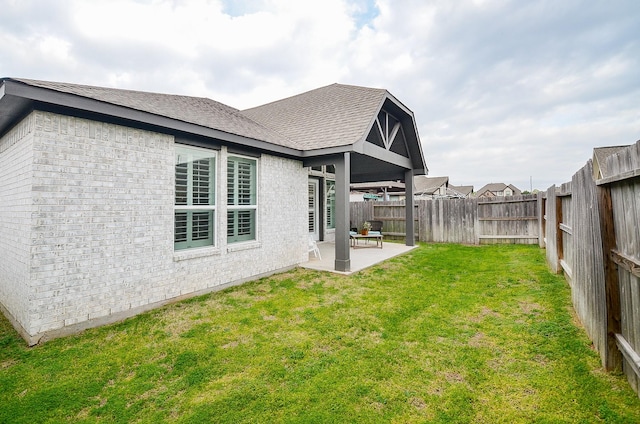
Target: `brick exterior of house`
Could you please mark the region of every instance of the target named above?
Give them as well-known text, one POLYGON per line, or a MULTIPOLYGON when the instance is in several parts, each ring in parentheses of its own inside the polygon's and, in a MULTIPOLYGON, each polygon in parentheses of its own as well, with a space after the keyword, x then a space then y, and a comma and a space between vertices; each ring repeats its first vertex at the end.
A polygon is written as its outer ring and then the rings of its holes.
POLYGON ((258 159, 257 241, 226 245, 226 168, 227 148, 223 145, 218 153, 216 243, 214 247, 174 251, 174 136, 36 110, 29 114, 0 140, 0 222, 7 223, 0 228, 0 296, 4 312, 31 345, 43 338, 52 337, 119 320, 171 301, 208 292, 292 267, 307 260, 307 171, 300 161, 263 154, 258 159))
MULTIPOLYGON (((413 113, 385 89, 333 84, 249 109, 239 110, 207 98, 17 78, 0 78, 0 310, 29 344, 113 322, 177 300, 210 292, 294 267, 308 260, 309 234, 334 242, 334 270, 350 272, 348 184, 382 180, 404 181, 427 172, 413 113), (309 181, 314 186, 318 181, 317 195, 309 202, 309 181)), ((406 245, 414 246, 413 231, 407 231, 406 245)), ((413 207, 408 206, 405 219, 413 223, 413 207)))

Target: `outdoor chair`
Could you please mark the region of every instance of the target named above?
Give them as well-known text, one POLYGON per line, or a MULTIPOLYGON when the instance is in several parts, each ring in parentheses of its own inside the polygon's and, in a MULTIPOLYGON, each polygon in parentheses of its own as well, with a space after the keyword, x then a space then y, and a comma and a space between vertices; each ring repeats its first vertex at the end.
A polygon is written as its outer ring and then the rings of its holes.
POLYGON ((382 233, 383 224, 382 221, 368 221, 371 225, 371 227, 368 234, 381 235, 382 233))
POLYGON ((309 233, 309 242, 308 251, 309 253, 313 252, 316 257, 321 260, 321 254, 313 235, 309 233))

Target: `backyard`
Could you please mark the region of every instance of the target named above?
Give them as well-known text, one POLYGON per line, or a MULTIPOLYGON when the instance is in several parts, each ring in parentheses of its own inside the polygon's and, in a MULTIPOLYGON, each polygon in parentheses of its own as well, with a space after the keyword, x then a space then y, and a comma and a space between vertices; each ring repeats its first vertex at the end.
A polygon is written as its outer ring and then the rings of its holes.
POLYGON ((543 253, 537 246, 496 245, 477 247, 448 244, 424 244, 408 253, 349 276, 299 268, 233 288, 174 304, 119 323, 28 348, 5 318, 0 318, 0 423, 69 422, 92 422, 345 423, 484 423, 579 422, 640 423, 640 401, 621 373, 606 373, 571 308, 570 291, 563 277, 548 272, 543 253))

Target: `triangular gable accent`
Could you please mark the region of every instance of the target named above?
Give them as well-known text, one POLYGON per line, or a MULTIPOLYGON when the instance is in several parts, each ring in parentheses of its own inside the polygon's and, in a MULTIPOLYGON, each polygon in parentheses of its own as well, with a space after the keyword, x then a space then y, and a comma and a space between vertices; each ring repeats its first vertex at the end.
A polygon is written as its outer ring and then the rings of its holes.
POLYGON ((381 108, 368 135, 366 141, 383 148, 387 150, 405 157, 409 157, 408 150, 406 143, 406 138, 400 121, 383 109, 381 108))
POLYGON ((382 138, 382 133, 380 128, 379 127, 378 121, 376 118, 376 121, 372 127, 366 139, 366 141, 375 145, 379 147, 386 148, 385 143, 382 138))

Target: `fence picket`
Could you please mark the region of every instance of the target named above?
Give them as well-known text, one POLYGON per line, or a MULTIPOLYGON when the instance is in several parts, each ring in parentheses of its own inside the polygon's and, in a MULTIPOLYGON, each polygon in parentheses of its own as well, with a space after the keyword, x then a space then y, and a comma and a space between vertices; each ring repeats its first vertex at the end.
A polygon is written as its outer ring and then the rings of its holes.
MULTIPOLYGON (((524 195, 489 200, 467 199, 424 199, 416 201, 416 232, 419 240, 425 242, 442 242, 470 244, 508 243, 539 244, 539 198, 535 195, 524 195)), ((383 221, 384 234, 402 237, 405 233, 404 202, 351 202, 351 224, 358 227, 366 220, 378 220, 383 221)))
MULTIPOLYGON (((557 187, 553 185, 546 192, 535 195, 488 199, 437 199, 416 201, 417 237, 421 242, 446 242, 467 244, 512 243, 538 244, 546 250, 547 263, 553 272, 564 272, 572 291, 572 301, 577 314, 607 369, 615 369, 621 364, 631 386, 638 392, 640 388, 640 369, 636 363, 640 350, 640 219, 640 140, 633 145, 606 159, 607 177, 597 181, 593 180, 593 165, 590 161, 572 177, 572 181, 557 187)), ((384 234, 404 237, 404 202, 360 202, 351 204, 351 223, 359 225, 366 220, 376 219, 384 222, 384 234)))
MULTIPOLYGON (((593 180, 593 165, 590 161, 572 177, 572 181, 557 187, 553 185, 546 192, 536 195, 489 199, 437 199, 416 201, 417 237, 421 242, 446 242, 467 244, 510 243, 538 244, 546 250, 547 263, 553 272, 564 272, 571 289, 574 308, 607 369, 615 369, 621 364, 630 384, 636 391, 640 392, 640 368, 637 360, 640 354, 640 211, 640 141, 606 159, 607 177, 597 181, 593 180)), ((384 222, 384 234, 404 236, 404 202, 360 202, 351 204, 351 222, 360 226, 365 220, 376 219, 384 222)))

